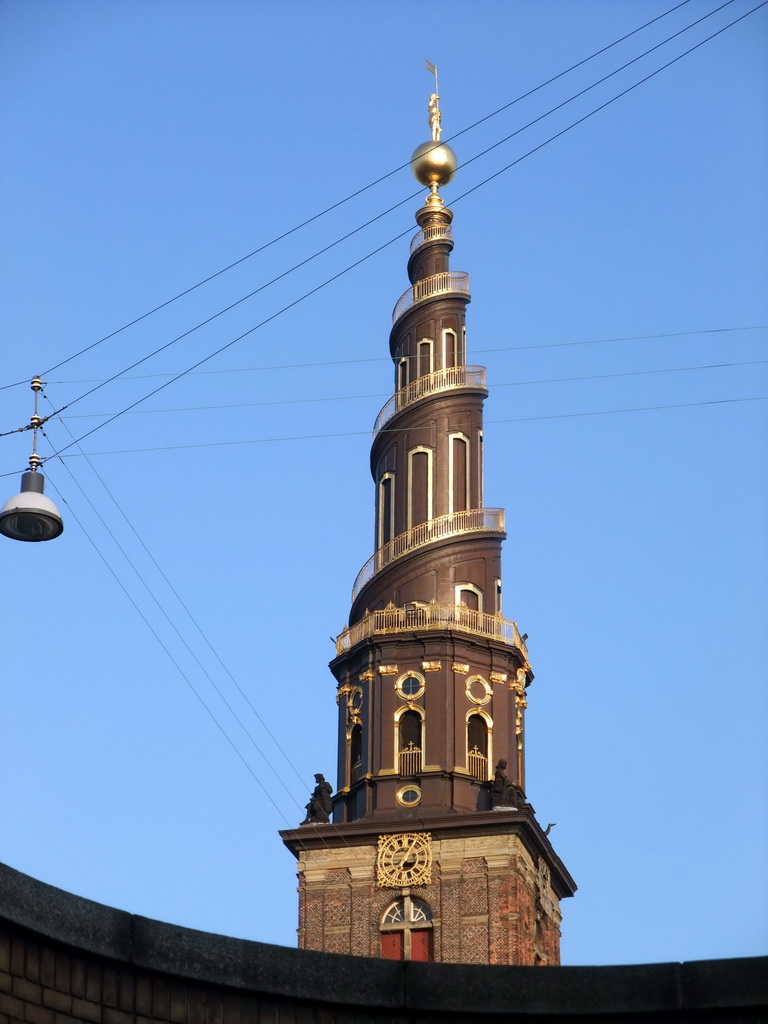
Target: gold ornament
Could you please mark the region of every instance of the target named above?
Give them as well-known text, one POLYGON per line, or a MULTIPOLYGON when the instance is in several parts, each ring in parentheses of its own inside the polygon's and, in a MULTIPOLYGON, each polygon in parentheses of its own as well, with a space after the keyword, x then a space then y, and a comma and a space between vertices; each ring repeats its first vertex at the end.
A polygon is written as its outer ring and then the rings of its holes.
POLYGON ((432 858, 430 833, 403 833, 379 837, 377 860, 377 884, 382 887, 391 887, 397 888, 431 883, 432 858))
POLYGON ((416 179, 424 186, 439 185, 444 185, 450 182, 456 171, 458 164, 457 156, 452 148, 447 144, 434 141, 428 141, 420 145, 415 149, 411 158, 411 168, 416 179))

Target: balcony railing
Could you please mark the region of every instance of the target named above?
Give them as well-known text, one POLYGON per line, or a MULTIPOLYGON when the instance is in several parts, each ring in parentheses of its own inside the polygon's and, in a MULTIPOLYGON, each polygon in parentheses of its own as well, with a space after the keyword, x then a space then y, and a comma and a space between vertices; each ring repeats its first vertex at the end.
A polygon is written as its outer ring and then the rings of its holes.
POLYGON ((464 387, 486 387, 486 372, 484 367, 472 366, 457 366, 441 369, 417 378, 395 393, 380 411, 374 424, 373 433, 374 438, 394 414, 422 398, 441 392, 464 387))
POLYGON ((409 309, 417 303, 440 294, 455 292, 469 294, 468 273, 457 271, 445 271, 428 277, 418 281, 401 296, 393 310, 392 319, 393 324, 409 309))
POLYGON ((410 256, 425 243, 445 238, 452 239, 452 230, 451 225, 443 224, 430 224, 418 232, 413 238, 410 244, 410 256))
POLYGON ((459 511, 429 520, 400 534, 384 545, 366 562, 359 572, 353 586, 352 595, 353 603, 364 585, 378 572, 395 560, 429 543, 475 532, 505 532, 505 514, 503 509, 476 509, 459 511))
POLYGON ((468 753, 468 771, 476 780, 483 781, 487 781, 489 777, 487 757, 475 746, 468 753))
POLYGON ((456 631, 495 639, 517 648, 527 659, 527 650, 516 623, 501 616, 478 612, 461 605, 440 604, 433 602, 426 606, 405 608, 392 605, 384 609, 367 613, 362 619, 351 627, 345 628, 336 640, 336 655, 344 653, 366 638, 376 635, 442 629, 456 631))
POLYGON ((411 741, 399 754, 399 775, 404 776, 413 776, 419 774, 422 769, 422 751, 411 741))

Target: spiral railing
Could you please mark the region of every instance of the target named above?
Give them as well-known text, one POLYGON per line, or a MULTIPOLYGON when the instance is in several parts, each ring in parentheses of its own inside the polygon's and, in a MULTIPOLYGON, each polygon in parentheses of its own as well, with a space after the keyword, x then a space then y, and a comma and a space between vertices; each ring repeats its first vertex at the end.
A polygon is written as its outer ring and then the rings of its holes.
POLYGON ((445 238, 452 239, 452 230, 451 225, 437 223, 428 225, 417 233, 410 242, 410 256, 423 245, 429 242, 445 238))
POLYGON ((469 287, 468 274, 460 271, 445 271, 419 280, 407 290, 396 303, 392 316, 392 325, 410 308, 417 303, 440 294, 455 292, 469 295, 469 287))
POLYGON ((400 534, 384 545, 367 561, 358 574, 353 586, 352 601, 356 599, 362 588, 374 575, 395 560, 429 543, 475 532, 505 532, 505 515, 503 509, 476 509, 455 512, 426 521, 400 534))
POLYGON ((441 392, 464 387, 486 387, 486 371, 484 367, 463 365, 441 369, 417 378, 395 393, 382 408, 375 421, 373 432, 374 439, 387 421, 396 413, 422 398, 441 392))

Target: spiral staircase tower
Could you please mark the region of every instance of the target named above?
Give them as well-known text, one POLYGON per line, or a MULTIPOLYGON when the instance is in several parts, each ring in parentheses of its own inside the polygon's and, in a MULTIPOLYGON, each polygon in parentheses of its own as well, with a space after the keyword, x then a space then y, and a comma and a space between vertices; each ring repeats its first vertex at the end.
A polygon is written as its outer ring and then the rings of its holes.
POLYGON ((485 368, 466 364, 466 308, 470 300, 468 274, 450 269, 453 216, 438 191, 454 175, 456 155, 440 139, 436 94, 429 103, 434 138, 416 149, 412 162, 417 178, 431 190, 419 212, 406 269, 410 285, 394 307, 389 343, 394 370, 394 393, 376 418, 369 462, 376 490, 374 552, 354 581, 349 622, 336 641, 336 656, 330 666, 338 685, 338 783, 331 822, 309 824, 280 834, 299 861, 299 943, 304 948, 396 958, 511 964, 559 964, 560 900, 576 889, 525 797, 525 693, 533 678, 524 637, 502 609, 501 545, 506 536, 504 510, 485 507, 483 489, 483 403, 487 396, 485 368))

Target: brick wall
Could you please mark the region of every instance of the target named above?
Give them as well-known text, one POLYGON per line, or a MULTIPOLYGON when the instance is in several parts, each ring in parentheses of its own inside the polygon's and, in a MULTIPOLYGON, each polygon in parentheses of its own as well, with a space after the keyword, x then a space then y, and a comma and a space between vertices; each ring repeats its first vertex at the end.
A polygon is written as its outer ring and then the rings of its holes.
MULTIPOLYGON (((555 966, 559 964, 560 920, 559 904, 551 886, 548 872, 537 863, 516 835, 434 840, 431 884, 409 888, 408 893, 427 902, 433 914, 433 954, 436 962, 555 966)), ((402 889, 377 887, 375 880, 375 848, 322 847, 301 852, 299 868, 299 945, 304 949, 372 957, 381 957, 380 922, 387 907, 402 894, 402 889)))

